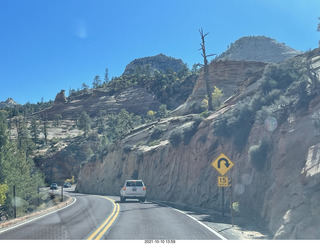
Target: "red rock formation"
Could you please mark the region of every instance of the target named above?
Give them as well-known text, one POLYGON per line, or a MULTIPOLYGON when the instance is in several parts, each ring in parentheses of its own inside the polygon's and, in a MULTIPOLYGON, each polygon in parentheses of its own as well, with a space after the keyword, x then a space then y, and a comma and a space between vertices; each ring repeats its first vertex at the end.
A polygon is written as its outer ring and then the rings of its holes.
POLYGON ((56 96, 54 101, 54 105, 63 104, 67 103, 67 100, 65 94, 65 90, 61 90, 61 92, 59 92, 56 96))

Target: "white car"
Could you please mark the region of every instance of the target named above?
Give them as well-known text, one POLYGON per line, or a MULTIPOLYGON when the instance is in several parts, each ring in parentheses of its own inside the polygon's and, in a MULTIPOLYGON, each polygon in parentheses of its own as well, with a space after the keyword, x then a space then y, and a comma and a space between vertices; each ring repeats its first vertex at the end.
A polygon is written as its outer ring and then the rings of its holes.
POLYGON ((127 199, 137 199, 141 202, 144 202, 145 200, 146 192, 146 188, 142 180, 126 180, 124 185, 125 186, 121 187, 120 194, 120 201, 123 202, 127 199))

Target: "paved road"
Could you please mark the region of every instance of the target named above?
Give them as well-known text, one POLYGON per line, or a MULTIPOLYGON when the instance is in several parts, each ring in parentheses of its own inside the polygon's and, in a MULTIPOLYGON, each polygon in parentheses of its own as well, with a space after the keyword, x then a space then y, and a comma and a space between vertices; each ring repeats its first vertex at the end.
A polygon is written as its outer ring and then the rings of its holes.
POLYGON ((69 194, 77 200, 70 206, 61 210, 22 225, 4 232, 0 228, 0 239, 19 240, 39 240, 44 239, 48 240, 53 239, 85 239, 87 235, 105 220, 106 216, 108 216, 112 210, 113 205, 111 201, 101 197, 81 194, 69 194))
POLYGON ((126 202, 120 204, 121 208, 119 216, 117 220, 111 228, 109 232, 104 236, 104 239, 115 240, 127 240, 125 239, 134 240, 207 240, 220 239, 219 237, 197 222, 186 215, 179 212, 170 207, 165 206, 147 201, 143 203, 133 200, 126 200, 126 202))
POLYGON ((30 240, 71 239, 75 240, 84 239, 134 240, 156 240, 160 239, 171 240, 190 240, 194 239, 199 240, 205 240, 220 239, 218 236, 188 216, 169 207, 147 201, 143 203, 133 200, 128 200, 123 203, 118 202, 120 197, 87 195, 83 194, 68 193, 77 200, 70 206, 58 211, 11 229, 5 231, 0 229, 0 240, 30 240))

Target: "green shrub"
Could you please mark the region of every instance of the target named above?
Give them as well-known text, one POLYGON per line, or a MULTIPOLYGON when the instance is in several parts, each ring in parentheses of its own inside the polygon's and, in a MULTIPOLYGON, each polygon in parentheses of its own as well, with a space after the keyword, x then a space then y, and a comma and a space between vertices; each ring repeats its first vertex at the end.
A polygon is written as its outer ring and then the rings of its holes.
POLYGON ((0 206, 4 204, 6 199, 6 195, 8 191, 8 186, 5 184, 0 184, 0 206))
POLYGON ((249 149, 249 158, 251 162, 256 169, 260 171, 264 168, 265 163, 267 162, 267 158, 269 149, 269 145, 266 141, 262 140, 264 141, 260 141, 259 144, 251 146, 249 149))
POLYGON ((158 126, 156 127, 155 127, 152 131, 150 135, 150 139, 151 141, 158 140, 161 136, 166 130, 166 127, 164 126, 158 126))
POLYGON ((170 144, 174 146, 175 147, 179 145, 181 143, 183 139, 183 133, 182 129, 178 128, 178 129, 173 130, 170 135, 169 138, 170 144))
POLYGON ((235 213, 239 213, 240 211, 240 209, 239 202, 233 202, 232 204, 232 208, 235 213))
POLYGON ((150 142, 149 141, 148 146, 152 147, 153 146, 159 145, 160 143, 160 141, 159 140, 155 140, 150 142))
POLYGON ((74 184, 75 183, 75 179, 73 175, 70 179, 66 179, 65 182, 65 183, 69 183, 74 184))
POLYGON ((168 117, 169 111, 167 109, 167 105, 165 104, 163 104, 159 106, 158 114, 157 112, 158 117, 163 118, 164 118, 168 117))
POLYGON ((207 110, 203 111, 200 115, 201 117, 206 118, 211 114, 211 112, 207 110))
POLYGON ((278 86, 278 82, 268 77, 264 79, 262 83, 261 88, 263 93, 266 94, 273 90, 274 88, 275 90, 278 86))
POLYGON ((237 103, 233 109, 228 111, 219 117, 217 121, 215 121, 213 125, 214 129, 213 133, 218 136, 222 136, 228 138, 232 137, 234 138, 233 142, 235 146, 236 146, 238 150, 242 150, 245 146, 254 121, 254 112, 250 106, 251 100, 249 99, 245 99, 242 101, 237 103))
POLYGON ((188 145, 190 142, 193 136, 197 131, 198 127, 202 120, 202 117, 197 117, 199 118, 196 118, 194 122, 188 127, 183 130, 183 140, 185 145, 188 145))
MULTIPOLYGON (((223 95, 221 90, 215 86, 214 87, 214 91, 211 96, 212 96, 212 105, 215 111, 217 109, 221 106, 221 99, 223 95)), ((208 97, 207 94, 205 98, 202 102, 202 106, 206 109, 208 109, 208 97)))
POLYGON ((125 145, 123 148, 123 150, 126 154, 130 152, 131 152, 132 148, 130 145, 125 145))

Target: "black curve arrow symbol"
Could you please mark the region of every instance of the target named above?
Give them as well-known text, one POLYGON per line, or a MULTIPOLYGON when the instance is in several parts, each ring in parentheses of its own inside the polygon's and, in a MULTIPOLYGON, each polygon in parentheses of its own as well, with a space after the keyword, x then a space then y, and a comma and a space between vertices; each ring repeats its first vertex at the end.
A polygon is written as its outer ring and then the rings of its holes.
POLYGON ((225 161, 225 165, 227 168, 231 165, 230 164, 226 158, 222 158, 218 160, 218 167, 219 169, 221 165, 221 161, 225 161))

